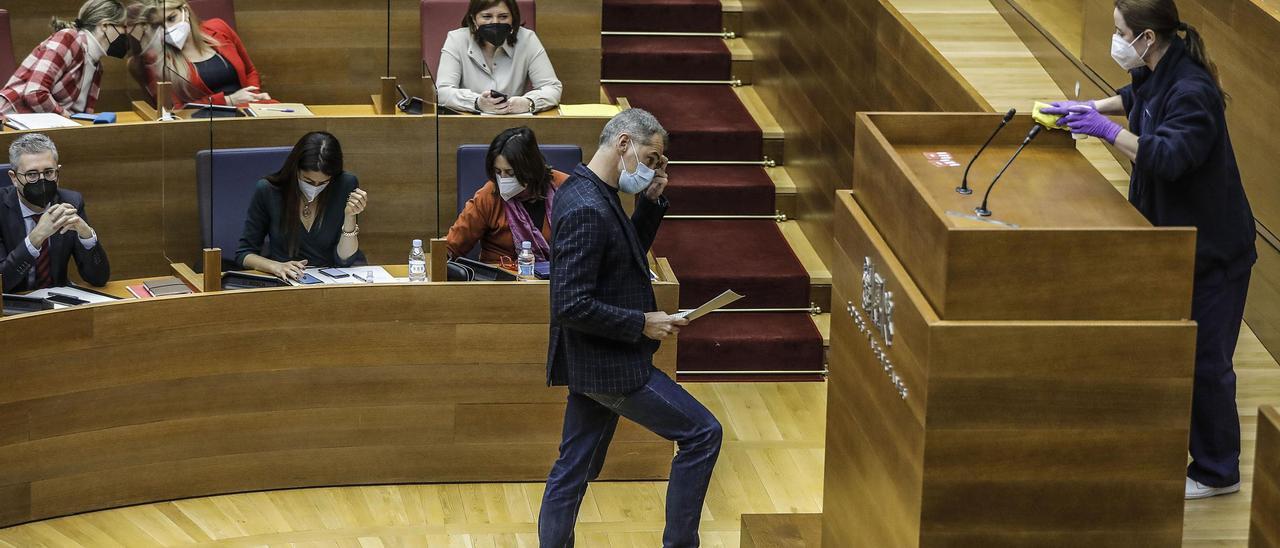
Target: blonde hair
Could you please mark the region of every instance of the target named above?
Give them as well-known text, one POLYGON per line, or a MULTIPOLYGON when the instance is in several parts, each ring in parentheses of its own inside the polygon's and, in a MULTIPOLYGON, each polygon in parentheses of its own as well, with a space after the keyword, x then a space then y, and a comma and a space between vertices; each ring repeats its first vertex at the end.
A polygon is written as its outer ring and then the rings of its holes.
POLYGON ((82 6, 78 13, 77 18, 70 22, 54 17, 50 20, 50 26, 55 32, 70 28, 78 30, 93 28, 103 23, 112 23, 123 24, 127 17, 127 11, 123 3, 119 0, 88 0, 82 6))
POLYGON ((189 39, 212 48, 223 45, 202 31, 200 18, 190 7, 186 0, 139 0, 130 22, 137 25, 146 25, 153 29, 160 28, 159 44, 168 54, 157 54, 154 61, 144 69, 155 75, 157 80, 170 80, 181 98, 194 99, 201 95, 191 82, 190 67, 183 56, 180 49, 172 46, 163 39, 165 14, 170 9, 186 10, 191 28, 189 39), (179 78, 168 78, 167 74, 176 74, 179 78))

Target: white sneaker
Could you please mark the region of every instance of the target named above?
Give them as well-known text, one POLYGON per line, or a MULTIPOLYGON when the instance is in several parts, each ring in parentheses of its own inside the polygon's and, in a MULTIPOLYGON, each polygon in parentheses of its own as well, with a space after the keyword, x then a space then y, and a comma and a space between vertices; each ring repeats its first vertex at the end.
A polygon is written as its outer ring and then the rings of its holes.
POLYGON ((1240 481, 1234 484, 1226 487, 1211 487, 1200 483, 1188 477, 1185 484, 1185 500, 1191 500, 1202 499, 1222 495, 1231 494, 1240 491, 1241 486, 1240 481))

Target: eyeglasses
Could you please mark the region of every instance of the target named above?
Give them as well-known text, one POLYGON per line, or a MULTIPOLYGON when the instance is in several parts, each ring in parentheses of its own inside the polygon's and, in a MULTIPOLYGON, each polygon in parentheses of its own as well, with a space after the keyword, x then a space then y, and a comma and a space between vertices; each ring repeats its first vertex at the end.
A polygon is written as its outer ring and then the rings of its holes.
POLYGON ((32 171, 21 173, 16 175, 26 183, 34 183, 42 179, 53 181, 58 179, 60 169, 61 165, 56 168, 50 168, 43 171, 32 171))

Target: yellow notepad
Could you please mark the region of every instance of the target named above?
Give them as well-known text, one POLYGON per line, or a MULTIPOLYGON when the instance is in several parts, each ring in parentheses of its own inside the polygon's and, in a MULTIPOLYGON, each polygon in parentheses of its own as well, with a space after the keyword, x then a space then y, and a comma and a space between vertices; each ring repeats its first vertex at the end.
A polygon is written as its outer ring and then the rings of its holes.
POLYGON ((278 117, 298 117, 315 116, 304 104, 298 103, 271 103, 267 104, 250 104, 247 109, 252 116, 265 118, 278 117))
POLYGON ((562 104, 559 108, 561 117, 611 117, 615 115, 619 112, 619 108, 615 105, 603 104, 584 104, 574 105, 562 104))

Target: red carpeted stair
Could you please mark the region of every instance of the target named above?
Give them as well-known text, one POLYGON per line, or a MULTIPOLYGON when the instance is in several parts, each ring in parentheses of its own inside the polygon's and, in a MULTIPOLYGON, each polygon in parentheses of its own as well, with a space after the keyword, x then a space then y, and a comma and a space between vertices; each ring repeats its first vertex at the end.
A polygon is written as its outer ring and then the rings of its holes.
POLYGON ((697 37, 665 37, 659 38, 635 36, 603 37, 602 79, 672 80, 691 79, 689 75, 701 75, 698 79, 719 80, 729 80, 731 71, 731 58, 723 40, 719 38, 697 37))
POLYGON ((667 215, 773 215, 776 211, 776 187, 764 170, 756 166, 722 165, 673 165, 668 167, 668 176, 679 183, 668 187, 666 194, 672 204, 667 215))
POLYGON ((665 220, 652 248, 655 256, 668 258, 680 284, 680 304, 682 308, 694 308, 716 296, 728 287, 746 296, 732 306, 736 308, 807 308, 809 303, 809 278, 773 220, 665 220))
POLYGON ((763 156, 763 134, 730 86, 689 84, 672 85, 650 84, 606 85, 606 90, 612 98, 626 97, 632 107, 648 110, 658 118, 671 135, 667 156, 672 160, 760 161, 763 156))
POLYGON ((722 8, 719 0, 604 0, 603 28, 608 31, 690 32, 722 32, 721 15, 722 8))
MULTIPOLYGON (((747 296, 733 308, 756 309, 808 309, 810 279, 773 219, 666 219, 653 246, 654 255, 668 258, 681 286, 681 308, 694 308, 728 288, 747 296)), ((678 367, 684 380, 730 377, 739 372, 811 372, 823 370, 823 342, 810 316, 802 312, 726 312, 709 315, 684 328, 679 336, 678 367)), ((651 111, 671 134, 667 155, 672 161, 729 162, 760 162, 763 158, 763 134, 730 85, 628 83, 605 86, 611 98, 626 97, 631 106, 651 111)), ((732 76, 732 58, 721 38, 645 36, 610 36, 603 39, 603 79, 612 80, 728 81, 732 76)), ((764 169, 757 165, 671 165, 668 215, 774 215, 776 191, 764 169)), ((604 0, 604 27, 605 31, 721 32, 720 0, 604 0)))

